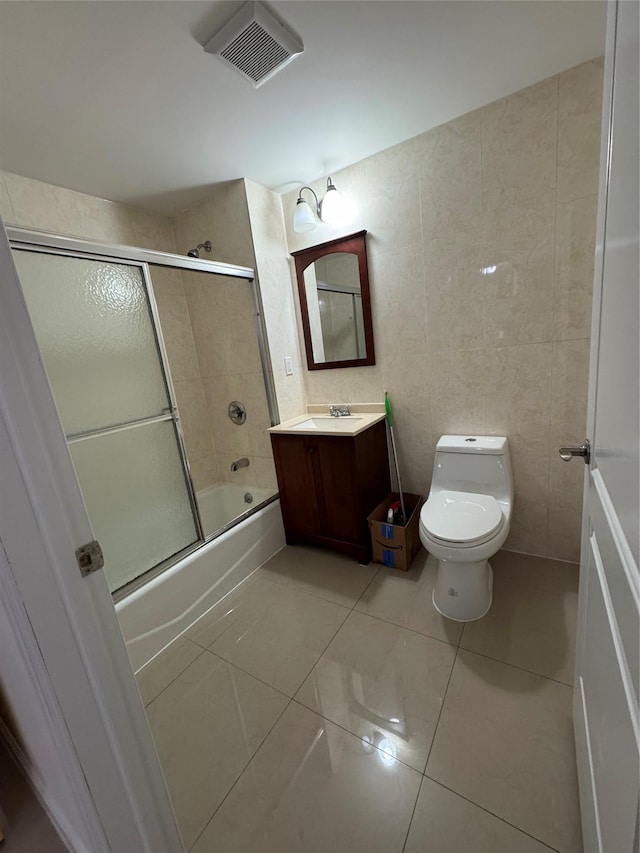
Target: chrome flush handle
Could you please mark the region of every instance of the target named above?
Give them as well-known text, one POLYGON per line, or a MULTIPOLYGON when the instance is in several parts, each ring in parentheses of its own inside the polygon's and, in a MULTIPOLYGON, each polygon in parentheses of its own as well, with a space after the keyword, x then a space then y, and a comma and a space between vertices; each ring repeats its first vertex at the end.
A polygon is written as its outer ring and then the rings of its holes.
POLYGON ((559 448, 559 453, 563 461, 569 462, 574 457, 582 457, 586 465, 589 464, 591 455, 591 449, 589 440, 586 438, 584 444, 580 446, 565 446, 559 448))

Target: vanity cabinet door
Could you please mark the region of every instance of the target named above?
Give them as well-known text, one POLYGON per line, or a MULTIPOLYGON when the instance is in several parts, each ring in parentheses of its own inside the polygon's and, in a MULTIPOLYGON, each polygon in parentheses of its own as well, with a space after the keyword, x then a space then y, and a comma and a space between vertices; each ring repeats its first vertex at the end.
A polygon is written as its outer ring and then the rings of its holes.
POLYGON ((362 520, 358 512, 358 490, 359 486, 355 468, 355 444, 357 438, 319 436, 316 440, 316 495, 322 521, 322 532, 329 538, 347 542, 357 543, 363 539, 362 520))
POLYGON ((280 436, 272 435, 272 444, 278 480, 282 512, 288 541, 290 541, 290 535, 296 533, 313 535, 320 532, 321 525, 314 471, 314 460, 316 453, 315 438, 305 436, 280 436))

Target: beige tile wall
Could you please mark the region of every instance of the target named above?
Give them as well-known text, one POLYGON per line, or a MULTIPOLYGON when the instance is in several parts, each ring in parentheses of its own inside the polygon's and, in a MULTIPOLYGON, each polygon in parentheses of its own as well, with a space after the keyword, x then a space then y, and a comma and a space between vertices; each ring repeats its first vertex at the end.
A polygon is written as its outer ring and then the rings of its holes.
POLYGON ((0 215, 6 224, 47 231, 94 241, 134 246, 161 251, 175 252, 176 248, 172 224, 168 218, 134 207, 105 200, 7 172, 0 172, 0 215))
MULTIPOLYGON (((508 548, 575 561, 578 557, 583 470, 558 459, 557 446, 584 438, 601 112, 602 61, 597 59, 537 84, 332 175, 337 186, 352 196, 361 214, 341 230, 323 224, 309 234, 295 234, 291 226, 297 191, 282 197, 289 252, 366 227, 377 360, 375 367, 302 373, 308 402, 367 402, 380 399, 388 388, 396 412, 397 438, 405 488, 425 493, 429 486, 435 442, 441 433, 505 433, 510 439, 515 476, 515 511, 508 548)), ((322 193, 322 180, 312 186, 322 193)))
POLYGON ((212 250, 210 254, 202 253, 202 258, 254 268, 254 258, 244 182, 240 179, 215 185, 203 201, 183 211, 172 219, 175 235, 177 251, 184 254, 199 243, 208 240, 212 241, 212 250))

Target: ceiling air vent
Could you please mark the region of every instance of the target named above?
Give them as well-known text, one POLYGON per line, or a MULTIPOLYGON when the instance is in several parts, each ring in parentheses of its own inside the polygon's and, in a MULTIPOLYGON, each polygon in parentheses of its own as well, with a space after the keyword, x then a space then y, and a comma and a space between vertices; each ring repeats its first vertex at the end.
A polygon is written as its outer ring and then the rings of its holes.
POLYGON ((303 45, 297 37, 282 25, 268 9, 261 2, 247 2, 229 22, 211 38, 204 48, 206 52, 219 55, 255 86, 259 87, 303 51, 303 45))

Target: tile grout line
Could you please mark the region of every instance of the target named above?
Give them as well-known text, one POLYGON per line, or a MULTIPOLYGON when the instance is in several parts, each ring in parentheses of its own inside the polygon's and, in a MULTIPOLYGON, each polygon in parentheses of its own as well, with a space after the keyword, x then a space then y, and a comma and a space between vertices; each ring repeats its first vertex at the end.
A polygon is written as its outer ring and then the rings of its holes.
POLYGON ((285 706, 265 735, 253 754, 248 760, 227 792, 224 797, 211 815, 187 852, 188 853, 193 849, 212 821, 247 769, 261 749, 265 742, 288 708, 293 700, 289 698, 285 706))
POLYGON ((292 700, 292 697, 287 694, 280 689, 275 687, 237 664, 228 660, 221 655, 215 652, 210 647, 204 650, 212 655, 218 660, 239 671, 274 691, 290 701, 292 700))
POLYGON ((406 846, 409 838, 410 833, 413 820, 422 788, 423 786, 425 777, 422 775, 411 814, 406 832, 402 849, 401 853, 405 853, 406 846))
POLYGON ((438 715, 431 742, 427 755, 418 792, 406 833, 402 853, 404 853, 409 837, 413 820, 417 806, 418 801, 426 775, 426 770, 436 737, 446 698, 458 654, 458 648, 457 646, 445 689, 443 693, 442 701, 438 715))
POLYGON ((378 576, 382 568, 378 567, 370 580, 366 585, 362 591, 360 595, 354 603, 352 607, 352 612, 356 607, 358 605, 369 588, 373 583, 378 576))
MULTIPOLYGON (((314 714, 330 724, 339 728, 347 734, 362 742, 364 740, 363 737, 346 728, 343 724, 337 722, 326 716, 316 709, 307 707, 301 700, 294 698, 290 701, 295 703, 305 710, 314 714)), ((394 757, 394 761, 411 771, 416 773, 422 777, 425 775, 421 771, 399 758, 394 757)), ((387 755, 386 751, 371 743, 372 747, 383 754, 387 755)))
POLYGON ((428 780, 442 787, 474 806, 488 814, 546 847, 555 853, 562 853, 562 852, 518 826, 514 824, 464 795, 440 781, 423 773, 423 778, 428 780))
MULTIPOLYGON (((303 704, 300 700, 294 698, 289 701, 296 704, 303 709, 315 715, 325 722, 338 728, 346 734, 361 742, 365 741, 362 737, 346 728, 341 724, 323 715, 322 713, 303 704)), ((413 773, 418 774, 421 780, 424 778, 424 774, 401 759, 394 757, 394 761, 413 773)), ((389 755, 386 751, 370 742, 371 747, 383 755, 389 755)))
POLYGON ((552 682, 561 686, 567 687, 573 690, 574 685, 566 682, 561 681, 534 671, 499 659, 478 651, 460 646, 459 649, 464 652, 470 653, 514 669, 552 682))
POLYGON ((353 611, 365 616, 395 627, 401 630, 409 631, 409 632, 438 642, 455 648, 459 648, 459 644, 445 640, 432 634, 428 634, 386 619, 377 615, 360 610, 355 610, 353 611))
POLYGON ((297 589, 295 584, 281 582, 270 577, 267 579, 278 586, 303 595, 349 609, 353 609, 375 578, 379 572, 377 570, 371 579, 367 583, 364 590, 356 600, 354 604, 350 606, 344 603, 338 602, 334 599, 324 595, 306 590, 297 589))
MULTIPOLYGON (((190 666, 198 660, 207 649, 204 648, 199 645, 194 643, 200 651, 193 660, 188 663, 184 668, 179 671, 177 675, 150 700, 146 703, 143 702, 144 708, 146 713, 147 708, 161 696, 190 666)), ((138 689, 140 693, 140 688, 138 685, 138 689)))
POLYGON ((208 650, 209 648, 208 646, 204 646, 199 642, 190 638, 188 638, 192 643, 196 645, 203 650, 208 650))
POLYGON ((357 606, 360 602, 370 587, 384 568, 382 563, 351 609, 352 612, 356 612, 369 617, 404 630, 426 637, 451 646, 458 647, 462 636, 462 631, 458 643, 453 643, 433 635, 424 633, 381 617, 361 610, 356 610, 357 606))
POLYGON ((442 702, 440 708, 433 735, 422 774, 424 776, 426 772, 431 753, 433 749, 445 704, 449 687, 458 657, 458 647, 456 650, 447 682, 443 695, 442 702))

